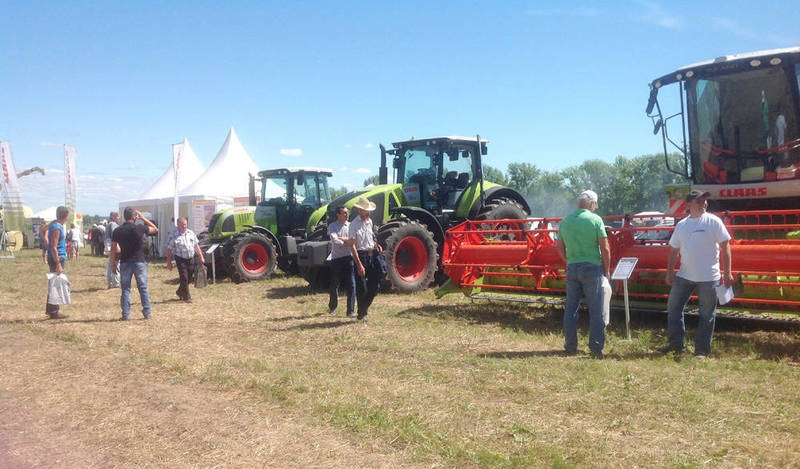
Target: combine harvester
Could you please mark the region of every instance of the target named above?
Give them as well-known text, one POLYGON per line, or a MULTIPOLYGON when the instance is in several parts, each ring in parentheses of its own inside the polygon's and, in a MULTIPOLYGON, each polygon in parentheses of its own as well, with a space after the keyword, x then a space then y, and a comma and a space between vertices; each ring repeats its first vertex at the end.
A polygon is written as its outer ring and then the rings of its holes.
MULTIPOLYGON (((653 81, 646 112, 654 121, 654 134, 661 132, 667 169, 686 178, 690 183, 666 188, 670 201, 670 215, 628 215, 605 217, 612 253, 612 269, 623 256, 639 258, 629 282, 629 293, 634 309, 664 311, 670 287, 664 283, 669 249, 667 242, 676 222, 686 215, 683 200, 691 188, 710 192, 709 210, 722 218, 731 234, 732 269, 738 285, 728 313, 790 318, 800 313, 800 140, 800 47, 723 57, 685 67, 653 81), (673 114, 664 113, 657 97, 662 87, 676 83, 681 110, 673 114), (668 142, 683 154, 677 168, 668 156, 668 142), (683 137, 677 144, 668 130, 683 137)), ((437 291, 438 296, 457 290, 472 298, 561 303, 551 296, 565 294, 565 267, 556 249, 557 218, 519 220, 467 221, 447 231, 441 263, 450 280, 437 291)), ((615 303, 622 302, 621 288, 617 287, 615 303)))

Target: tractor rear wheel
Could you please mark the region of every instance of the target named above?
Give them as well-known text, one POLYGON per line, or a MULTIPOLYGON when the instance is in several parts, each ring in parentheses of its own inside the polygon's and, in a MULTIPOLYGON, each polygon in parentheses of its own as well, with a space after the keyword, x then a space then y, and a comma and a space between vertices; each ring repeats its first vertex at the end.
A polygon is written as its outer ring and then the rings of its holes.
POLYGON ((259 233, 251 231, 235 234, 225 245, 223 251, 226 266, 230 277, 235 283, 239 283, 268 278, 276 268, 276 249, 272 242, 265 236, 259 233))
POLYGON ((389 223, 380 229, 378 237, 384 247, 384 254, 387 265, 386 283, 390 286, 391 290, 402 293, 408 293, 422 290, 428 287, 433 280, 437 269, 438 254, 437 245, 432 233, 425 226, 414 220, 409 220, 396 223, 389 223))
MULTIPOLYGON (((524 219, 529 217, 522 205, 512 199, 506 198, 498 198, 487 202, 476 218, 476 220, 524 219)), ((522 240, 523 235, 522 231, 514 231, 492 238, 504 240, 522 240)), ((488 223, 480 225, 482 229, 509 229, 509 225, 499 225, 495 223, 488 223)), ((525 229, 524 224, 521 228, 525 229)))

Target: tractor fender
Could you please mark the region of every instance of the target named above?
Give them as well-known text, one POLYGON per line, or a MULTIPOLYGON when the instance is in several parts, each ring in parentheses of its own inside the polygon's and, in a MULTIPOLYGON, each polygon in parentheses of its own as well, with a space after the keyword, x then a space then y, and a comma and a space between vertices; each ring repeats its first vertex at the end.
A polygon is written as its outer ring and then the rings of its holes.
MULTIPOLYGON (((530 215, 530 206, 522 195, 514 189, 504 186, 494 186, 484 190, 484 198, 486 201, 500 198, 506 198, 518 202, 523 208, 528 215, 530 215)), ((475 219, 478 215, 482 207, 480 203, 476 203, 470 208, 469 215, 469 219, 475 219)))
POLYGON ((253 225, 245 224, 244 227, 248 228, 248 230, 260 233, 264 235, 272 242, 276 249, 276 253, 279 257, 284 255, 283 250, 279 241, 275 234, 269 230, 261 226, 257 225, 253 225))
POLYGON ((392 214, 400 214, 417 221, 426 226, 433 235, 438 246, 438 250, 441 251, 444 245, 444 230, 438 219, 428 211, 420 207, 406 206, 391 209, 392 214))

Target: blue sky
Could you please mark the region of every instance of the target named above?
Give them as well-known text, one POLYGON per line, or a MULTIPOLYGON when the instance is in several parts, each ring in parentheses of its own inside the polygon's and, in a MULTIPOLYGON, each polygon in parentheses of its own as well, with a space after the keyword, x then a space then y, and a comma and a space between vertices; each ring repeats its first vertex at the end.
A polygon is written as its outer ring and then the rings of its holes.
POLYGON ((259 168, 305 165, 334 168, 333 186, 359 187, 367 176, 377 173, 379 144, 415 137, 479 134, 490 141, 486 163, 504 170, 509 162, 525 161, 553 171, 593 158, 611 161, 618 155, 631 156, 659 151, 661 145, 644 113, 650 81, 680 66, 728 54, 800 45, 797 2, 707 1, 637 1, 590 3, 500 1, 314 2, 227 1, 113 2, 25 2, 0 0, 2 63, 0 77, 0 139, 10 141, 18 171, 33 166, 48 168, 47 176, 32 175, 20 180, 25 202, 35 210, 63 203, 62 154, 58 148, 38 146, 40 142, 70 143, 78 148, 78 210, 86 214, 103 214, 145 191, 171 163, 171 145, 186 137, 206 167, 218 152, 231 125, 259 168))

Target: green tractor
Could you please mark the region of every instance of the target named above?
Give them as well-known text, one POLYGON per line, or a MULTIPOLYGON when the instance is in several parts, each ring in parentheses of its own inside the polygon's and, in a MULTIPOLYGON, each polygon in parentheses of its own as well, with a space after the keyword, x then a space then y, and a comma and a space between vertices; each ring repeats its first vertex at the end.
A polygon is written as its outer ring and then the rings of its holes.
POLYGON ((258 176, 261 182, 260 199, 255 198, 255 178, 251 175, 249 187, 250 205, 245 207, 233 207, 214 214, 209 223, 208 234, 201 243, 205 247, 215 243, 222 245, 217 257, 217 264, 220 270, 227 273, 234 282, 239 283, 268 278, 277 266, 287 273, 294 274, 298 272, 296 259, 298 242, 304 241, 308 226, 316 226, 322 213, 317 210, 330 201, 328 178, 332 176, 331 170, 318 168, 282 168, 259 171, 258 176))
MULTIPOLYGON (((334 209, 340 205, 351 208, 360 197, 366 197, 376 204, 377 208, 372 214, 372 220, 377 229, 377 239, 383 247, 388 269, 385 288, 404 293, 418 291, 428 287, 437 275, 446 230, 465 219, 520 219, 528 217, 530 209, 523 196, 513 189, 483 180, 482 158, 487 152, 487 141, 479 138, 453 137, 437 137, 397 142, 388 150, 381 144, 381 164, 379 172, 379 185, 346 194, 314 212, 312 218, 319 221, 309 234, 308 241, 298 246, 298 263, 305 278, 313 286, 324 287, 329 277, 325 261, 330 250, 326 227, 326 222, 335 220, 334 209), (394 183, 388 184, 387 154, 393 157, 394 183)), ((352 210, 351 218, 357 217, 357 210, 352 210)))

